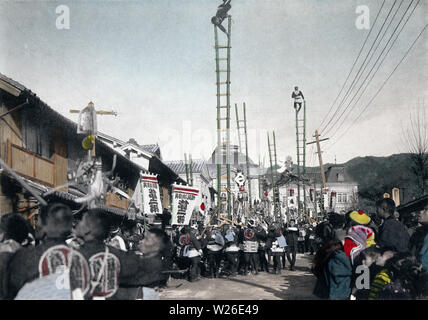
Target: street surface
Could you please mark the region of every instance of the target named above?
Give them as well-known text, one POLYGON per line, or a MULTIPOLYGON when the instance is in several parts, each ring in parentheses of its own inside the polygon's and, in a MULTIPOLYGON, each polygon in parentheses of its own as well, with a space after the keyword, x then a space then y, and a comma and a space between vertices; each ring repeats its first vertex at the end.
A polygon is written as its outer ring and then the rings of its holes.
POLYGON ((298 254, 295 269, 294 271, 290 271, 288 261, 285 269, 281 269, 281 275, 261 272, 257 275, 249 275, 247 276, 239 275, 234 278, 218 278, 214 279, 202 278, 196 282, 190 282, 184 279, 175 279, 171 278, 167 288, 162 289, 160 296, 161 300, 268 300, 313 300, 318 298, 312 294, 316 279, 310 270, 310 264, 313 257, 307 254, 298 254))

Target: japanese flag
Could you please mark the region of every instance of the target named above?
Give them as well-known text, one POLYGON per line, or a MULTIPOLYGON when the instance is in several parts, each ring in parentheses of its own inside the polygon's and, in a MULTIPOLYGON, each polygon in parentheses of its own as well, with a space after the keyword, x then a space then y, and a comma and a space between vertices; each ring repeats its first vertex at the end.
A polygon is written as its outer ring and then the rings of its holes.
POLYGON ((204 202, 202 202, 199 208, 199 211, 201 215, 205 215, 205 206, 204 202))

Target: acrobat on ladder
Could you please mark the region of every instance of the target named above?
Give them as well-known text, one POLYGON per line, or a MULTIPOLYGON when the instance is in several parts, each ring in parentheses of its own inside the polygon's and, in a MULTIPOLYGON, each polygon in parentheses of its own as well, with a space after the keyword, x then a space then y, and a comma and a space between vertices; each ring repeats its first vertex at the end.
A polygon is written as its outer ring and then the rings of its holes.
POLYGON ((299 214, 306 213, 306 189, 305 182, 304 178, 306 174, 306 102, 302 93, 297 86, 295 86, 291 96, 294 100, 294 107, 296 115, 296 132, 297 166, 297 174, 298 178, 297 187, 298 194, 297 195, 298 199, 297 204, 299 214), (299 112, 303 106, 303 114, 299 112), (301 198, 303 201, 303 209, 301 203, 301 198))

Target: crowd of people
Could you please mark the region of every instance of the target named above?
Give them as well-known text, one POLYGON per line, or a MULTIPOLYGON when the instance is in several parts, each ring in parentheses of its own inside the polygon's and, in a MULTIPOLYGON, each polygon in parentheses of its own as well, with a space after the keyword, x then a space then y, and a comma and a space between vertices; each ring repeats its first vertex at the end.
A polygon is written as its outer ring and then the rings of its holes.
POLYGON ((302 224, 298 225, 295 220, 291 220, 287 223, 276 222, 268 223, 258 218, 251 218, 245 225, 237 224, 226 224, 220 227, 216 225, 206 227, 202 224, 195 223, 185 226, 175 227, 173 233, 176 267, 180 270, 190 270, 184 275, 190 281, 197 281, 203 277, 211 278, 226 277, 234 277, 239 274, 245 276, 258 274, 262 272, 281 274, 281 269, 285 269, 288 261, 288 267, 291 271, 295 270, 296 256, 298 252, 314 254, 315 249, 314 225, 302 224))
POLYGON ((312 271, 318 279, 313 293, 323 299, 381 300, 424 299, 428 297, 428 280, 426 270, 428 270, 428 204, 420 213, 418 222, 410 227, 401 221, 393 200, 389 198, 383 198, 376 203, 376 214, 370 215, 361 210, 349 212, 345 215, 331 214, 329 218, 318 226, 317 234, 321 240, 312 265, 312 271))
POLYGON ((253 277, 262 272, 278 274, 287 267, 292 273, 296 268, 296 254, 303 253, 313 256, 311 270, 317 279, 313 293, 321 299, 423 299, 427 297, 428 279, 426 272, 428 268, 428 205, 421 211, 416 223, 410 224, 399 217, 393 199, 386 198, 376 202, 376 214, 368 214, 361 210, 340 214, 332 212, 322 221, 290 219, 287 223, 266 221, 256 215, 245 223, 205 224, 196 222, 180 226, 170 226, 164 218, 163 224, 142 225, 133 220, 115 219, 101 209, 93 209, 75 215, 66 204, 52 203, 41 209, 35 230, 21 215, 12 213, 3 215, 0 220, 0 299, 159 299, 159 288, 165 287, 171 277, 186 278, 192 282, 205 278, 235 277, 239 275, 253 277))
POLYGON ((168 259, 171 245, 169 236, 160 228, 145 228, 144 233, 138 231, 138 225, 130 220, 118 224, 102 209, 91 209, 80 215, 74 215, 68 206, 60 203, 53 203, 41 208, 35 231, 21 215, 13 213, 2 215, 0 222, 0 299, 9 299, 26 300, 31 299, 52 300, 132 299, 158 299, 156 288, 165 284, 169 275, 163 271, 168 269, 168 259))

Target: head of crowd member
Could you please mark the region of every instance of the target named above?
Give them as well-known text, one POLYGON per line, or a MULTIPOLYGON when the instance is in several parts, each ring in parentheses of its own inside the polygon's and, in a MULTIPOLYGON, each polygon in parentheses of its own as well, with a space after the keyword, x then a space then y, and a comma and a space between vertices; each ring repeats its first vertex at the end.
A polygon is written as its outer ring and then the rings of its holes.
POLYGON ((70 208, 66 205, 59 203, 52 203, 47 206, 42 208, 40 215, 40 219, 38 220, 37 237, 39 239, 47 238, 56 239, 66 239, 70 235, 72 228, 72 213, 70 208))
POLYGON ((336 229, 343 229, 345 224, 345 216, 335 212, 331 212, 329 215, 329 219, 328 220, 335 230, 336 229))
POLYGON ((191 225, 184 225, 183 229, 182 230, 183 232, 181 233, 188 233, 192 230, 190 226, 191 225))
POLYGON ((248 227, 252 228, 256 227, 256 221, 253 219, 249 219, 248 223, 248 227))
POLYGON ((31 232, 31 227, 25 219, 21 216, 17 214, 13 213, 9 213, 2 216, 0 222, 0 242, 4 242, 10 240, 12 240, 20 244, 24 243, 28 239, 31 232))
POLYGON ((419 215, 419 220, 418 218, 419 223, 425 226, 428 226, 428 202, 420 212, 419 215))
POLYGON ((82 239, 86 242, 91 241, 102 241, 106 239, 109 235, 111 225, 107 215, 105 211, 101 209, 89 209, 83 216, 81 220, 76 227, 76 236, 82 239))
POLYGON ((376 204, 376 213, 377 217, 384 220, 387 219, 392 216, 393 218, 396 208, 395 201, 390 198, 384 198, 382 199, 377 201, 376 204))
POLYGON ((121 230, 122 228, 122 233, 125 238, 129 238, 131 237, 138 232, 137 229, 137 223, 133 220, 127 219, 123 224, 121 230))
POLYGON ((148 229, 144 236, 143 240, 140 241, 138 246, 140 251, 146 256, 152 256, 164 253, 169 250, 170 246, 170 239, 168 235, 161 229, 152 227, 152 228, 148 229))
POLYGON ((346 227, 349 228, 353 226, 360 225, 366 226, 367 225, 371 222, 371 218, 362 210, 355 210, 348 212, 345 216, 347 221, 346 222, 346 227))
POLYGON ((385 247, 381 248, 378 246, 372 246, 362 251, 355 261, 355 265, 361 264, 368 268, 370 268, 370 272, 374 275, 383 269, 387 261, 396 255, 396 252, 391 248, 385 247))

